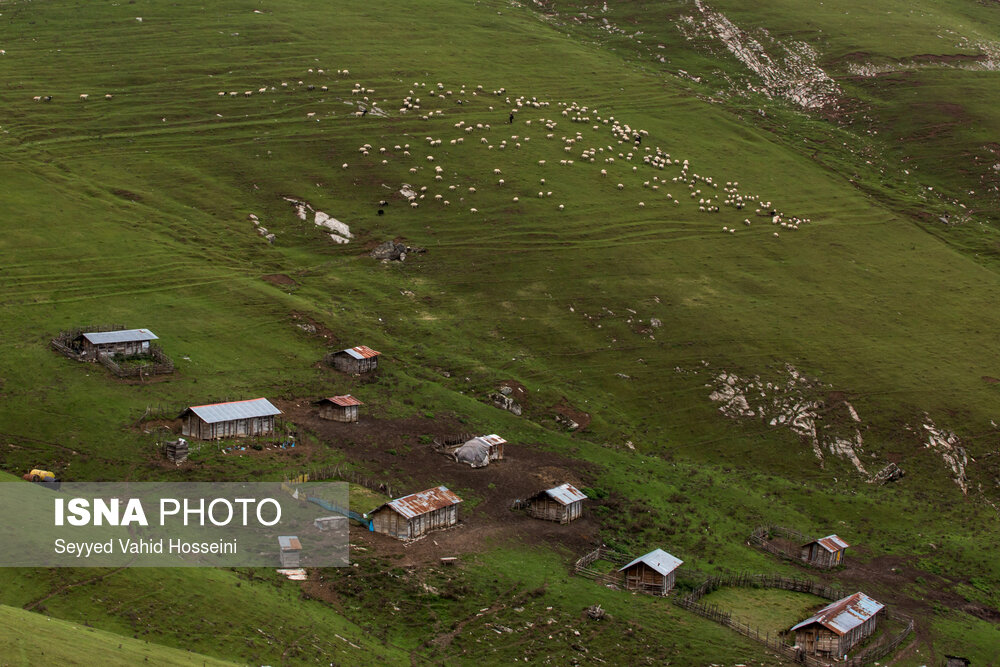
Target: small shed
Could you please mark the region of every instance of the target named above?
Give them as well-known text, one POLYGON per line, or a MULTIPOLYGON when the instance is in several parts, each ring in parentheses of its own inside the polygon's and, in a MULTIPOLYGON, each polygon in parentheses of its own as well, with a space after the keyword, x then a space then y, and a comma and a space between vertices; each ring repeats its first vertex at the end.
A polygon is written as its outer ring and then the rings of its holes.
POLYGON ((282 568, 298 568, 300 565, 300 555, 302 547, 298 537, 294 536, 279 536, 278 539, 280 551, 279 555, 282 568))
POLYGON ((333 354, 333 364, 336 369, 347 373, 358 374, 370 372, 377 369, 380 352, 374 350, 365 346, 357 346, 339 351, 333 354))
POLYGON ((175 440, 164 442, 164 449, 167 459, 178 464, 185 462, 188 458, 189 448, 187 441, 183 438, 179 438, 175 440))
POLYGON ((805 544, 800 547, 800 558, 807 563, 816 567, 827 568, 832 568, 842 564, 846 550, 850 545, 836 535, 830 535, 805 544))
POLYGON ((875 632, 879 618, 884 606, 863 593, 859 592, 824 607, 813 616, 794 626, 791 631, 795 633, 797 647, 807 653, 830 658, 839 658, 847 654, 852 648, 875 632))
POLYGON ((148 354, 150 350, 150 342, 159 338, 148 329, 131 329, 114 331, 81 333, 73 342, 74 347, 78 347, 85 358, 96 359, 101 355, 112 356, 120 355, 127 356, 148 354))
POLYGON ((359 408, 363 403, 351 395, 341 395, 321 399, 314 403, 319 406, 319 416, 324 419, 345 422, 357 422, 359 418, 359 408))
POLYGON ((314 527, 321 531, 347 531, 349 528, 348 521, 348 517, 341 515, 329 515, 331 516, 319 517, 314 520, 314 527))
POLYGON ((658 548, 621 567, 619 571, 623 573, 625 588, 658 595, 665 595, 673 588, 675 580, 675 571, 684 562, 679 559, 658 548))
POLYGON ((491 461, 503 460, 503 446, 507 441, 496 434, 473 437, 454 450, 453 454, 457 462, 465 463, 475 468, 487 466, 491 461))
POLYGON ((414 539, 434 530, 443 529, 458 523, 458 505, 463 500, 445 487, 440 486, 390 501, 375 509, 367 515, 371 520, 371 531, 386 534, 399 539, 414 539))
POLYGON ((566 483, 562 485, 542 491, 528 499, 527 514, 535 518, 559 522, 565 524, 579 518, 582 514, 582 505, 587 496, 570 484, 566 483))
POLYGON ((283 414, 265 398, 254 399, 189 407, 178 416, 182 419, 182 435, 206 440, 250 436, 266 436, 274 433, 275 415, 283 414))

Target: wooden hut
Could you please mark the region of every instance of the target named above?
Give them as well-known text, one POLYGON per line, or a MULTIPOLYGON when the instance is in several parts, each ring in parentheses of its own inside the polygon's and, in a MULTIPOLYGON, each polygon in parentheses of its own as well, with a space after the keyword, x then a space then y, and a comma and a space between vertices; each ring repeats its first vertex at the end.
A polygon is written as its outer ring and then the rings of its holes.
POLYGON ((850 545, 836 535, 830 535, 805 544, 800 547, 800 558, 807 563, 816 567, 827 568, 832 568, 842 564, 846 550, 850 545))
POLYGON ((182 421, 182 435, 205 440, 251 436, 266 436, 274 433, 275 415, 283 414, 265 398, 188 407, 179 417, 182 421))
POLYGON ((359 418, 359 406, 363 405, 362 402, 350 395, 343 395, 320 399, 314 403, 319 406, 319 416, 324 419, 345 422, 357 422, 359 418))
POLYGON ((504 459, 504 445, 508 442, 503 438, 495 433, 488 435, 480 436, 477 438, 488 446, 488 453, 490 461, 496 461, 504 459))
POLYGON ((390 501, 375 509, 367 515, 371 522, 371 531, 386 534, 399 539, 414 539, 434 530, 441 529, 454 525, 458 522, 458 504, 463 500, 444 486, 440 486, 390 501))
POLYGON ((296 568, 300 567, 300 555, 302 547, 298 537, 294 536, 279 536, 278 539, 280 551, 279 555, 281 568, 296 568))
POLYGON ((582 514, 583 501, 588 497, 569 483, 556 487, 542 491, 528 499, 527 514, 535 518, 559 522, 565 524, 579 518, 582 514))
POLYGON ((843 657, 856 645, 875 632, 879 618, 884 606, 863 593, 859 592, 828 605, 811 617, 793 627, 797 647, 809 654, 836 659, 843 657))
POLYGON ((675 580, 675 570, 684 562, 660 549, 656 549, 638 558, 618 570, 624 574, 624 588, 664 596, 673 588, 675 580))
POLYGON ((82 333, 72 342, 74 347, 80 350, 84 358, 95 359, 102 355, 109 356, 123 355, 128 356, 146 354, 150 353, 150 341, 159 340, 157 336, 147 329, 131 329, 102 332, 94 332, 82 333))
POLYGON ((347 373, 360 374, 374 371, 378 365, 379 352, 365 346, 356 346, 356 347, 345 349, 334 353, 332 358, 334 367, 339 370, 347 373))

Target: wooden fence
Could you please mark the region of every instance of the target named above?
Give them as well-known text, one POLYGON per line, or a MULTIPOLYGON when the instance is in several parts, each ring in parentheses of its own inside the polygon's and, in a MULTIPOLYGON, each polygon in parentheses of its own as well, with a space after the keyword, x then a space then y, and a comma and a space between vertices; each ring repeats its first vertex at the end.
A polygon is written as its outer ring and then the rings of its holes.
POLYGON ((792 561, 796 563, 821 569, 829 569, 802 559, 798 551, 791 552, 772 542, 770 537, 779 537, 794 545, 804 545, 816 539, 792 529, 776 525, 768 525, 755 528, 748 540, 748 544, 786 560, 792 561))
MULTIPOLYGON (((701 602, 701 598, 715 590, 725 587, 740 587, 773 588, 808 593, 830 600, 837 600, 845 597, 845 590, 808 580, 798 579, 776 575, 739 573, 733 575, 710 577, 687 595, 675 597, 673 601, 679 607, 715 621, 767 646, 789 660, 812 667, 829 667, 835 663, 808 654, 785 643, 780 635, 761 634, 759 629, 723 610, 717 606, 701 602)), ((899 613, 886 610, 887 617, 905 624, 904 629, 889 641, 873 647, 844 662, 836 662, 837 667, 862 667, 886 656, 895 651, 914 629, 914 620, 899 613)))
POLYGON ((150 344, 149 355, 154 359, 152 363, 123 366, 116 362, 112 356, 102 354, 98 356, 99 362, 106 367, 116 376, 122 378, 141 378, 146 376, 172 373, 175 368, 173 362, 158 345, 150 344))
POLYGON ((618 572, 611 573, 599 571, 589 567, 598 560, 604 560, 623 565, 635 559, 633 555, 619 552, 602 545, 582 556, 574 562, 573 568, 574 574, 596 581, 604 585, 610 585, 623 588, 623 576, 618 572))
POLYGON ((286 474, 285 479, 286 483, 299 483, 336 480, 347 481, 393 498, 397 497, 397 490, 388 482, 347 469, 342 469, 339 464, 335 466, 327 466, 304 473, 294 473, 286 474))

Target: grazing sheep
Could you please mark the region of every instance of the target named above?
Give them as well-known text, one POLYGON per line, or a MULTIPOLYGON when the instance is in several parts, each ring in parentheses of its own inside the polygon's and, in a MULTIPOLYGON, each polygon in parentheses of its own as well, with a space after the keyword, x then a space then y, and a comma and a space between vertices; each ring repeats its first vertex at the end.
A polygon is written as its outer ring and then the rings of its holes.
POLYGON ((244 96, 248 98, 252 96, 252 91, 244 91, 244 96))
POLYGON ((619 190, 623 190, 624 188, 624 184, 620 183, 617 184, 617 189, 619 190))
POLYGON ((348 163, 343 163, 342 166, 343 169, 347 169, 348 167, 348 163))
POLYGON ((558 205, 558 210, 562 211, 563 209, 564 211, 564 206, 565 205, 562 204, 558 205))
POLYGON ((81 94, 80 97, 81 100, 84 101, 88 100, 89 96, 88 94, 81 94))
POLYGON ((42 100, 41 96, 34 96, 32 100, 38 102, 42 100))
POLYGON ((113 95, 111 94, 105 94, 104 99, 109 100, 113 99, 113 95))

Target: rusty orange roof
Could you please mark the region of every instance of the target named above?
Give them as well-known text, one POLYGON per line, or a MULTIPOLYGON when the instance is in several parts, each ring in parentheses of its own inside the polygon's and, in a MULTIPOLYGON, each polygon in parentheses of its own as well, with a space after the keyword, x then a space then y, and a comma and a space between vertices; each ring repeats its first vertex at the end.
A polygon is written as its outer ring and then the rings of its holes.
POLYGON ((350 395, 341 395, 322 399, 317 403, 330 402, 339 406, 346 407, 363 405, 363 402, 350 395))
POLYGON ((379 356, 381 353, 366 346, 361 345, 343 350, 341 351, 356 359, 365 359, 379 356))
POLYGON ((829 552, 833 553, 847 548, 850 546, 848 543, 834 534, 810 542, 803 546, 807 546, 810 544, 816 543, 829 552))
POLYGON ((408 520, 418 516, 462 502, 462 499, 445 487, 440 486, 393 500, 377 508, 370 513, 387 506, 408 520))

